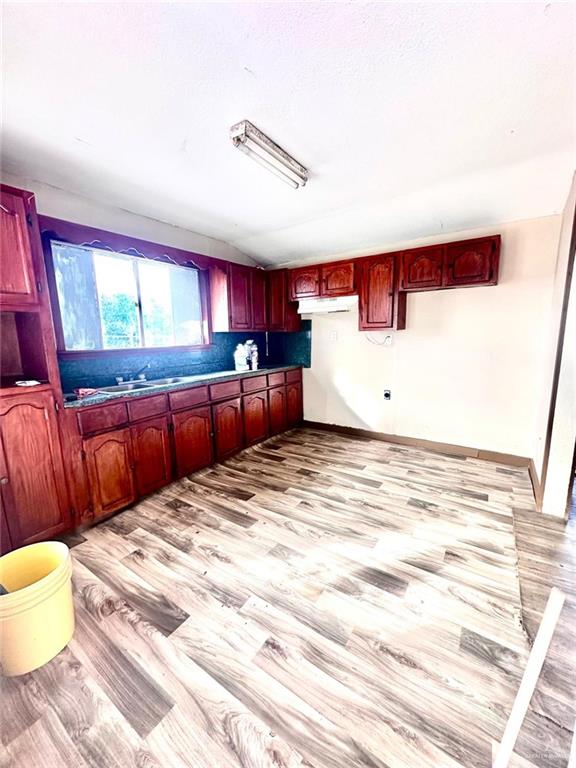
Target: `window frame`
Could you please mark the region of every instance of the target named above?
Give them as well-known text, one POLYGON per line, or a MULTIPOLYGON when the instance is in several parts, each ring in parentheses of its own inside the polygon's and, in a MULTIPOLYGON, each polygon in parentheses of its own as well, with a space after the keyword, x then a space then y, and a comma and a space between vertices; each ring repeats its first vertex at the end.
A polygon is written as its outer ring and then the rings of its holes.
POLYGON ((42 242, 47 273, 48 287, 55 332, 57 352, 59 356, 74 358, 87 357, 98 357, 104 355, 133 355, 160 352, 199 350, 209 348, 212 344, 212 329, 210 305, 209 272, 211 267, 227 263, 217 259, 148 241, 77 224, 45 216, 39 216, 42 242), (143 346, 124 348, 73 350, 66 349, 62 321, 62 317, 55 276, 51 245, 53 241, 86 248, 93 248, 127 257, 147 259, 147 260, 195 269, 198 273, 204 342, 200 344, 190 345, 158 346, 143 346))

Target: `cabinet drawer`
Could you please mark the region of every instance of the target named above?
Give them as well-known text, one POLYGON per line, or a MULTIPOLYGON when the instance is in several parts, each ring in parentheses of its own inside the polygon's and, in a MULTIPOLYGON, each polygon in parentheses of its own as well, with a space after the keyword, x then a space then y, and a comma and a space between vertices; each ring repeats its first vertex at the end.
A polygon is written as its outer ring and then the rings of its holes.
POLYGON ((211 385, 210 386, 210 400, 216 400, 231 397, 240 393, 240 379, 234 380, 211 385))
POLYGON ((193 388, 169 393, 170 410, 177 410, 187 408, 199 404, 204 403, 208 401, 208 386, 201 386, 193 388))
POLYGON ((106 430, 116 426, 122 425, 128 423, 128 415, 125 402, 114 404, 106 405, 79 413, 78 418, 79 427, 82 434, 88 434, 106 430))
POLYGON ((290 370, 286 372, 286 379, 287 383, 299 383, 302 379, 302 372, 300 368, 296 370, 290 370))
POLYGON ((266 375, 247 378, 242 380, 242 392, 251 392, 267 388, 267 379, 266 375))
POLYGON ((268 386, 277 386, 281 385, 285 383, 285 372, 279 372, 273 373, 268 375, 268 386))
POLYGON ((135 421, 165 413, 168 409, 168 398, 166 394, 161 394, 153 397, 140 399, 128 402, 127 404, 129 417, 131 421, 135 421))

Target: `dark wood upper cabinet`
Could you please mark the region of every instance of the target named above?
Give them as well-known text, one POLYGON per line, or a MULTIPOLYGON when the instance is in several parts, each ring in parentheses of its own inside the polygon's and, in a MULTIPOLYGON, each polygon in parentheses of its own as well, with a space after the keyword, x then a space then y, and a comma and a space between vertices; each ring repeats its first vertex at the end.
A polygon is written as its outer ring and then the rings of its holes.
POLYGON ((38 297, 31 238, 32 232, 33 197, 26 192, 17 190, 9 190, 3 187, 0 193, 0 252, 2 256, 2 266, 0 272, 0 303, 14 305, 37 305, 38 297))
POLYGON ((266 391, 262 391, 243 396, 243 409, 244 431, 246 445, 250 445, 266 438, 268 434, 269 427, 268 418, 268 395, 266 391))
POLYGON ((286 384, 286 403, 287 425, 290 429, 291 428, 297 425, 302 421, 303 415, 303 409, 302 386, 300 382, 286 384))
POLYGON ((442 287, 445 253, 445 245, 440 245, 406 251, 401 256, 401 267, 400 286, 402 290, 412 290, 417 291, 442 287))
POLYGON ((372 330, 390 328, 394 326, 395 312, 395 282, 396 254, 386 254, 363 259, 359 264, 360 277, 359 294, 359 330, 372 330))
POLYGON ((146 495, 168 484, 171 479, 171 455, 167 415, 134 425, 131 430, 137 489, 140 496, 146 495))
POLYGON ((130 428, 124 428, 85 439, 83 444, 89 481, 93 514, 95 519, 106 516, 136 501, 136 490, 134 478, 134 464, 130 428))
POLYGON ((293 301, 297 301, 301 299, 319 297, 320 295, 320 265, 293 269, 289 271, 289 298, 293 301))
POLYGON ((212 406, 215 439, 216 455, 217 460, 222 460, 232 455, 240 450, 243 446, 243 427, 241 407, 241 401, 239 397, 212 406))
POLYGON ((268 330, 267 291, 267 281, 266 272, 259 269, 252 269, 250 273, 250 291, 252 314, 252 329, 257 330, 264 331, 268 330))
POLYGON ((481 285, 493 285, 497 283, 501 240, 500 235, 448 244, 446 248, 446 256, 444 280, 444 287, 451 287, 481 285))
POLYGON ((300 329, 300 317, 297 312, 297 303, 289 300, 288 289, 288 271, 284 269, 267 272, 268 288, 268 293, 269 331, 295 331, 300 329))
POLYGON ((177 473, 179 477, 190 474, 213 463, 212 432, 212 419, 210 406, 202 406, 172 414, 173 433, 177 473))
POLYGON ((68 497, 53 395, 48 391, 5 398, 0 401, 0 493, 12 546, 19 546, 56 535, 71 526, 68 497))
POLYGON ((269 403, 270 434, 277 434, 285 430, 287 423, 286 400, 286 386, 274 387, 268 391, 269 403))
POLYGON ((252 330, 251 281, 251 269, 247 266, 230 263, 229 268, 228 281, 229 279, 228 291, 230 330, 252 330))
POLYGON ((335 262, 337 263, 321 265, 321 275, 320 296, 325 297, 349 295, 355 293, 355 266, 354 262, 335 262))

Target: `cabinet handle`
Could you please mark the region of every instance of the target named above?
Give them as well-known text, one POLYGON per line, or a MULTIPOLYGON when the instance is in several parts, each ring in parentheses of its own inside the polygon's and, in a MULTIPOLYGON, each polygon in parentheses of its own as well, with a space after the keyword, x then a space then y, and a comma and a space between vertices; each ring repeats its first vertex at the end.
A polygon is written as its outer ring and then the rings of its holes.
POLYGON ((1 478, 0 479, 0 485, 7 485, 9 482, 9 478, 5 476, 1 478))

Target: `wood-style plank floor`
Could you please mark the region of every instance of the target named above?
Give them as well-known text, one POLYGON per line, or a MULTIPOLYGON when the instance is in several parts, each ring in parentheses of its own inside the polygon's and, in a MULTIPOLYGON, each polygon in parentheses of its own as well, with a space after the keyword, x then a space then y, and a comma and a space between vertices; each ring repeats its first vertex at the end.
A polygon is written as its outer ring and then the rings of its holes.
MULTIPOLYGON (((119 767, 208 768, 428 768, 489 767, 493 743, 500 738, 529 653, 529 638, 522 621, 513 514, 533 514, 532 494, 527 471, 476 460, 317 431, 297 430, 273 439, 226 462, 179 481, 131 509, 69 541, 73 545, 76 633, 68 648, 39 672, 2 682, 0 766, 53 768, 119 767)), ((571 734, 567 719, 572 705, 569 687, 555 668, 549 675, 543 700, 523 729, 513 767, 566 766, 571 734)))

